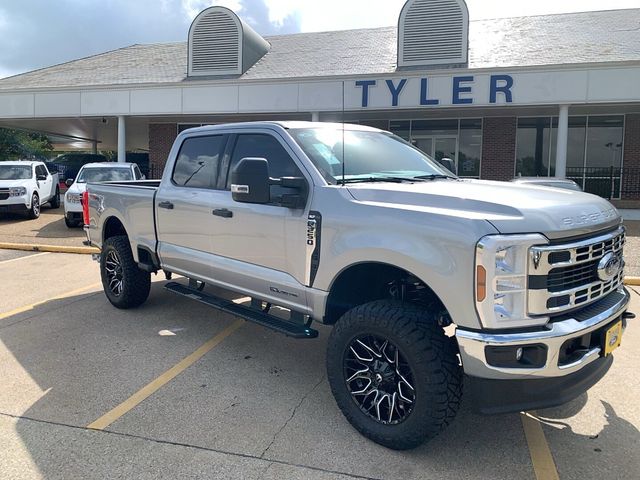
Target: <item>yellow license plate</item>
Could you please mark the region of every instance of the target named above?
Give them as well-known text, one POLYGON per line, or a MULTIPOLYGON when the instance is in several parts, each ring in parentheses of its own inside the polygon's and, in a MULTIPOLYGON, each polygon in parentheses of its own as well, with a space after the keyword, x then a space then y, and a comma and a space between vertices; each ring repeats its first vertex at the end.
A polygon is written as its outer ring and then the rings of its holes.
POLYGON ((604 352, 604 356, 610 355, 615 349, 619 347, 621 343, 622 331, 622 323, 623 322, 619 321, 613 325, 606 330, 605 337, 604 352))

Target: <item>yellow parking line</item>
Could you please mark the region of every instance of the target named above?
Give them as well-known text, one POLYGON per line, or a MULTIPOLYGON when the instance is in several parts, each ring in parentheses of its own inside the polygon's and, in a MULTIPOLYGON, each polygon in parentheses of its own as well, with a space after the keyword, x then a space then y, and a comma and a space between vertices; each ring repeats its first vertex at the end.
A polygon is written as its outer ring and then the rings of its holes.
POLYGON ((37 307, 45 304, 51 301, 58 300, 70 297, 96 288, 103 285, 100 283, 96 283, 68 292, 64 293, 60 295, 35 303, 17 308, 7 312, 0 313, 0 320, 31 310, 37 307))
POLYGON ((522 412, 521 417, 522 423, 532 462, 535 474, 537 480, 559 480, 559 477, 556 466, 540 422, 533 416, 536 412, 522 412))
POLYGON ((41 253, 37 253, 32 255, 28 255, 21 257, 0 261, 0 265, 6 264, 7 263, 14 262, 22 260, 29 259, 41 256, 50 254, 52 252, 43 252, 41 253))
POLYGON ((234 322, 222 331, 213 337, 192 353, 177 364, 165 372, 107 413, 87 426, 87 428, 97 430, 103 430, 131 410, 201 358, 244 324, 245 322, 239 319, 234 322))

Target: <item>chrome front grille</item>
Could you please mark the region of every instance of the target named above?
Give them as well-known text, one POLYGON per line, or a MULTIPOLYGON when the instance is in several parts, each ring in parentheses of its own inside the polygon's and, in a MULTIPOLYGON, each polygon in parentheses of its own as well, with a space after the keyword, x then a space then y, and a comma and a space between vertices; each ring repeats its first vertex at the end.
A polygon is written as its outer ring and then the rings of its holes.
POLYGON ((10 194, 10 192, 8 188, 4 189, 0 189, 0 200, 5 200, 9 198, 10 194))
POLYGON ((528 311, 530 315, 552 315, 586 305, 617 289, 623 282, 623 265, 622 254, 625 241, 624 227, 620 227, 616 230, 590 239, 564 244, 535 247, 530 250, 529 261, 528 294, 528 311), (597 272, 604 257, 611 253, 620 260, 620 268, 609 273, 611 278, 597 272))

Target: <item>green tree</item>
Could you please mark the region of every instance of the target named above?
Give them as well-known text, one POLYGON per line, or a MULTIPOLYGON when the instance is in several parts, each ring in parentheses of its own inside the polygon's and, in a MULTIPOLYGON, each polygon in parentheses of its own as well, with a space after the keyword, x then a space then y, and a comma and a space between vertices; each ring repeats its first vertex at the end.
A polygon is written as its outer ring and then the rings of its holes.
POLYGON ((5 128, 0 128, 0 161, 20 159, 46 158, 53 148, 52 144, 45 135, 38 133, 5 128))

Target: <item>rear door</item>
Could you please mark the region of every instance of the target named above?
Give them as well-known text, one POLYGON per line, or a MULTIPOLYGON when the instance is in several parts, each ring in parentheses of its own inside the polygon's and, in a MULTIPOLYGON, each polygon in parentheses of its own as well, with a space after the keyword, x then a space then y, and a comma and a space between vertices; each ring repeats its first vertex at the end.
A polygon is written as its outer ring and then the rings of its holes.
POLYGON ((215 192, 221 157, 227 140, 227 135, 218 134, 189 137, 184 140, 178 153, 171 176, 163 181, 157 193, 155 203, 159 254, 163 265, 172 271, 200 279, 210 279, 211 231, 216 226, 215 218, 212 212, 212 196, 215 192))

